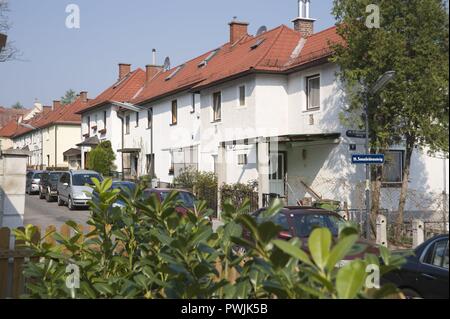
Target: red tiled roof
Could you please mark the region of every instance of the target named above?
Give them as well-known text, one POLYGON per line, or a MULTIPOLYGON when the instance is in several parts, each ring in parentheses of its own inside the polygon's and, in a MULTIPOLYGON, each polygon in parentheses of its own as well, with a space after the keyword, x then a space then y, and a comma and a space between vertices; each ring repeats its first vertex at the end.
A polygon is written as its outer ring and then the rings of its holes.
MULTIPOLYGON (((76 113, 88 105, 88 101, 83 101, 79 96, 73 103, 63 106, 61 106, 55 110, 51 110, 50 108, 44 108, 43 112, 38 114, 34 117, 28 121, 22 122, 35 128, 45 128, 52 125, 63 124, 72 124, 76 125, 81 124, 81 115, 76 113)), ((26 127, 18 124, 15 133, 10 137, 18 137, 27 133, 28 133, 34 130, 30 127, 26 127)))
POLYGON ((27 114, 30 110, 28 109, 17 109, 7 108, 0 106, 0 128, 4 126, 12 120, 17 119, 21 116, 23 116, 27 114))
POLYGON ((304 40, 303 47, 299 54, 294 55, 295 50, 300 44, 301 34, 283 25, 258 36, 245 36, 238 43, 233 45, 229 43, 224 44, 217 53, 204 68, 198 66, 212 51, 206 53, 183 64, 181 68, 171 80, 165 80, 177 70, 178 66, 167 71, 161 72, 145 85, 142 91, 131 103, 139 104, 155 100, 176 92, 188 89, 199 89, 237 76, 241 76, 255 71, 285 73, 298 67, 314 61, 329 57, 333 53, 329 43, 341 42, 340 38, 336 32, 336 26, 312 35, 304 40), (251 48, 260 40, 264 41, 256 48, 251 48))
POLYGON ((124 79, 120 80, 107 89, 94 99, 89 102, 86 106, 79 110, 78 110, 77 114, 81 114, 87 111, 106 103, 113 102, 128 102, 132 100, 139 92, 143 87, 146 75, 142 69, 139 68, 134 71, 129 73, 124 79))
POLYGON ((13 136, 16 132, 18 128, 18 124, 16 119, 9 121, 5 126, 3 126, 0 130, 0 137, 5 137, 9 138, 13 136))

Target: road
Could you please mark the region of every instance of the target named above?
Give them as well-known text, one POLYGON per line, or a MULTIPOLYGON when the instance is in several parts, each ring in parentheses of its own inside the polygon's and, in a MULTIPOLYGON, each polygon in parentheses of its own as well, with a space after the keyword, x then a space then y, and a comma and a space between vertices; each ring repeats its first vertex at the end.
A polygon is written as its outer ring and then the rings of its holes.
POLYGON ((56 202, 46 202, 46 200, 41 200, 38 195, 26 195, 24 223, 26 225, 30 224, 39 226, 43 229, 50 225, 55 225, 59 229, 67 220, 72 220, 80 224, 86 225, 86 223, 90 215, 90 211, 78 209, 71 212, 66 206, 58 206, 56 202))

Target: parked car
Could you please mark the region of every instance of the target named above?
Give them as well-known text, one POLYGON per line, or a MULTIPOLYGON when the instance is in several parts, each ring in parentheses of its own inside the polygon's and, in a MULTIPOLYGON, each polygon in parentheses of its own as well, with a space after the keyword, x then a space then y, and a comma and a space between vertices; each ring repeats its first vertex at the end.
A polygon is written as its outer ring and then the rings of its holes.
MULTIPOLYGON (((127 195, 128 193, 132 193, 131 194, 135 192, 137 186, 136 183, 128 181, 113 181, 111 188, 111 190, 118 189, 120 190, 123 195, 127 195)), ((125 203, 120 199, 119 199, 111 206, 116 207, 121 207, 121 208, 125 206, 125 203)), ((98 198, 98 193, 93 191, 92 196, 94 200, 98 198)))
POLYGON ((144 192, 144 197, 149 198, 154 194, 156 194, 157 198, 162 202, 166 199, 169 194, 175 191, 178 192, 177 201, 177 205, 175 208, 177 212, 184 216, 187 214, 187 211, 194 208, 196 199, 194 195, 190 192, 185 190, 167 189, 145 189, 144 192))
POLYGON ((383 279, 394 284, 403 291, 405 297, 412 299, 416 298, 445 299, 449 299, 449 234, 445 235, 440 235, 430 239, 417 247, 410 256, 406 258, 407 262, 399 270, 391 272, 385 275, 383 279))
POLYGON ((39 185, 39 196, 40 200, 45 198, 47 202, 51 202, 57 198, 57 185, 60 177, 63 172, 59 171, 44 171, 41 175, 41 177, 39 185))
MULTIPOLYGON (((302 239, 303 249, 308 252, 307 240, 312 232, 315 228, 328 228, 335 240, 338 237, 340 229, 347 222, 340 215, 334 212, 318 208, 310 207, 293 206, 291 207, 285 207, 268 219, 275 224, 281 226, 282 229, 278 235, 279 239, 285 240, 289 240, 295 237, 302 239)), ((349 261, 359 258, 363 258, 365 254, 373 254, 379 256, 380 252, 378 247, 374 243, 360 238, 354 246, 349 254, 340 262, 338 266, 342 266, 349 261)), ((261 214, 267 209, 263 208, 251 214, 255 219, 258 224, 268 220, 261 214)), ((245 228, 242 235, 248 240, 252 240, 250 232, 245 228)))
POLYGON ((39 185, 42 172, 43 171, 37 170, 32 170, 27 172, 26 177, 26 187, 25 192, 28 194, 34 194, 39 192, 39 185))
POLYGON ((85 192, 92 193, 92 188, 88 185, 93 185, 92 178, 95 178, 101 181, 103 180, 102 176, 98 173, 94 171, 90 171, 82 170, 78 171, 72 170, 71 171, 62 173, 60 179, 59 179, 57 188, 58 194, 57 201, 59 206, 67 204, 69 209, 72 210, 78 207, 87 207, 89 202, 93 196, 88 194, 85 192))

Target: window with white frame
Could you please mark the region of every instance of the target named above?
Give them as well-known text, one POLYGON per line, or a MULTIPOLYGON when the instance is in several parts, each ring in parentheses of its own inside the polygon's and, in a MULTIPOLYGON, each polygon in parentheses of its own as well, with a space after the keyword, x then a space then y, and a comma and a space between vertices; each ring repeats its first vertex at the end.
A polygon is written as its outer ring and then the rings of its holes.
POLYGON ((221 105, 222 103, 221 92, 217 92, 213 94, 213 122, 216 122, 221 121, 221 105))
POLYGON ((153 118, 153 110, 151 107, 147 112, 147 128, 150 129, 152 128, 153 118))
POLYGON ((312 110, 319 109, 320 107, 320 75, 315 75, 306 78, 306 90, 307 106, 307 110, 312 110))
POLYGON ((135 127, 139 127, 139 112, 135 112, 135 127))
POLYGON ((244 86, 240 86, 238 92, 239 90, 239 106, 244 107, 246 104, 246 87, 244 86))
POLYGON ((382 179, 383 183, 389 185, 402 183, 403 179, 404 157, 404 151, 398 150, 388 151, 385 155, 385 163, 383 167, 383 177, 382 179))

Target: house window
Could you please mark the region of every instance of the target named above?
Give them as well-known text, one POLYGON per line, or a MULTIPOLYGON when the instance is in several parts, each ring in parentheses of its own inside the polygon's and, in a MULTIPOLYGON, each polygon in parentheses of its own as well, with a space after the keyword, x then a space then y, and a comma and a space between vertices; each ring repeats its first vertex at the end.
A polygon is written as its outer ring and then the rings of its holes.
POLYGON ((172 106, 171 110, 172 114, 172 123, 170 124, 175 125, 177 124, 177 110, 178 112, 177 100, 173 100, 172 102, 172 106))
POLYGON ((239 89, 239 106, 243 107, 244 106, 246 105, 246 87, 244 86, 240 86, 239 89))
POLYGON ((383 183, 389 185, 402 183, 403 178, 404 152, 402 151, 388 151, 385 156, 385 163, 383 167, 383 183))
POLYGON ((221 121, 221 92, 217 92, 213 94, 213 121, 216 122, 221 121))
POLYGON ((320 107, 320 75, 316 75, 307 78, 307 110, 312 110, 321 108, 320 107))
POLYGON ((125 134, 130 134, 130 117, 128 114, 125 119, 125 134))
POLYGON ((139 127, 139 112, 137 112, 135 113, 136 119, 135 117, 136 124, 135 122, 135 127, 139 127))
POLYGON ((107 116, 107 112, 105 110, 103 113, 103 128, 106 129, 107 116))
POLYGON ((153 109, 149 109, 147 112, 147 128, 150 129, 152 128, 153 114, 153 109))
POLYGON ((248 159, 247 154, 239 154, 238 157, 238 165, 247 165, 248 163, 248 159))
POLYGON ((89 115, 87 118, 88 133, 88 136, 90 136, 91 131, 91 127, 90 122, 91 124, 91 119, 89 115))
POLYGON ((192 106, 191 113, 195 113, 195 107, 196 99, 196 95, 194 92, 192 95, 192 106))

